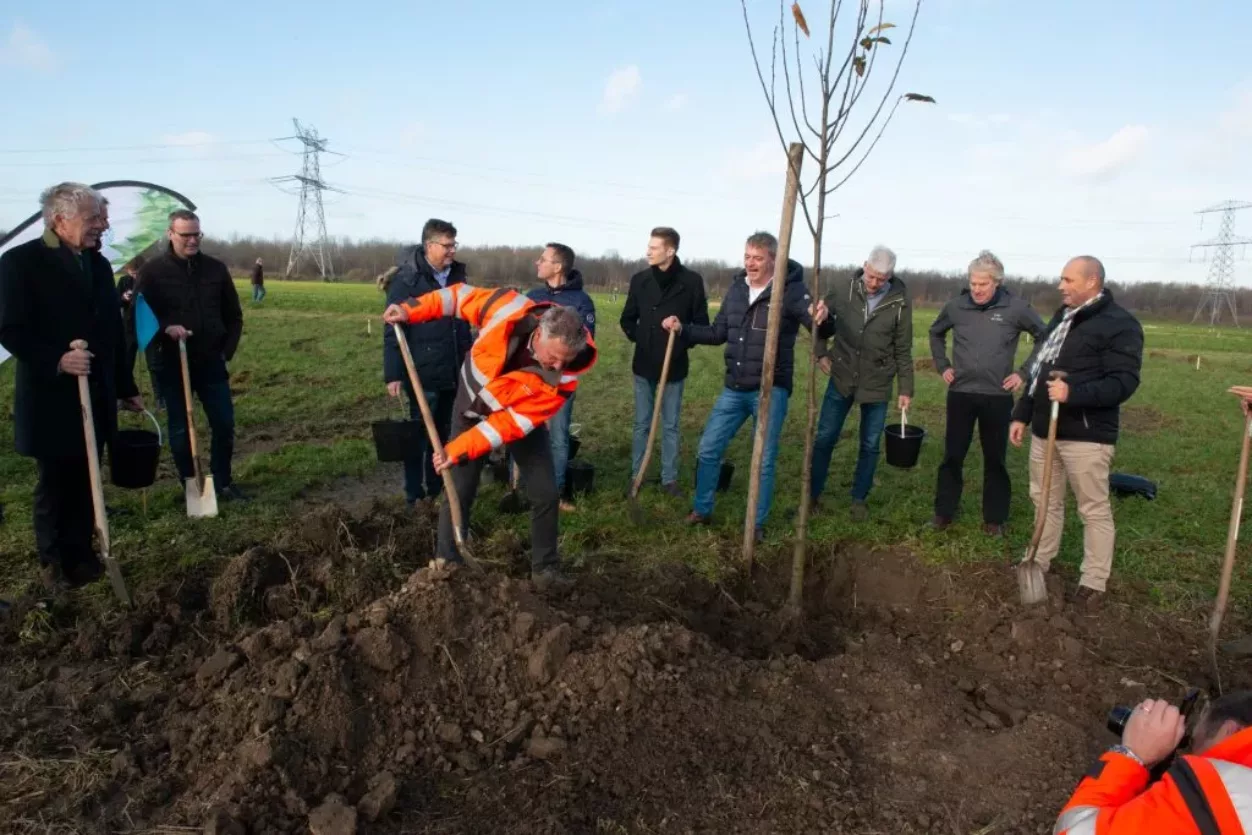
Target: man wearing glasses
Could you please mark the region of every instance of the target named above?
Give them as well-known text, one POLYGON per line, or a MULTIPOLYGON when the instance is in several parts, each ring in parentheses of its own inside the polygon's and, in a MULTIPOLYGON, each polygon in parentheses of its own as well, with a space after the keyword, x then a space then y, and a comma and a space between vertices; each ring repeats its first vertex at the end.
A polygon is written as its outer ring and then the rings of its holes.
MULTIPOLYGON (((472 343, 469 322, 455 317, 447 317, 416 324, 401 324, 441 440, 446 444, 451 429, 453 404, 456 394, 459 370, 472 343)), ((466 281, 466 265, 455 260, 457 230, 450 222, 432 218, 423 227, 420 245, 400 250, 397 271, 383 281, 388 307, 466 281)), ((404 464, 403 490, 410 506, 436 498, 442 490, 442 479, 434 469, 431 446, 422 431, 420 441, 404 464)), ((383 333, 383 356, 384 378, 389 395, 398 398, 402 390, 407 395, 411 417, 420 422, 422 418, 393 329, 387 326, 383 333)))
POLYGON ((137 292, 142 293, 157 319, 160 330, 153 342, 160 355, 158 382, 167 410, 168 437, 182 484, 193 475, 178 343, 186 341, 191 390, 201 401, 212 433, 210 465, 219 501, 245 500, 244 494, 233 481, 231 469, 234 438, 234 412, 227 365, 238 348, 243 326, 241 304, 226 264, 199 251, 202 237, 198 215, 188 210, 177 210, 169 215, 168 246, 163 254, 144 265, 139 274, 137 292))

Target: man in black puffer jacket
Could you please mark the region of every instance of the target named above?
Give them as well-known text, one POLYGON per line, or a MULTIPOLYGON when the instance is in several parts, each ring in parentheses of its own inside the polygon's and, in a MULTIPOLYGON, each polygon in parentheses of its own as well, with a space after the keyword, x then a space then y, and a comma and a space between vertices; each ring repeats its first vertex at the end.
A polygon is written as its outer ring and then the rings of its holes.
POLYGON ((246 498, 231 478, 235 420, 227 366, 239 346, 243 327, 242 312, 236 289, 226 264, 199 251, 202 236, 198 215, 188 210, 178 210, 170 214, 169 245, 164 253, 146 264, 139 272, 136 293, 142 293, 158 322, 160 331, 153 342, 159 355, 158 376, 161 398, 167 406, 167 424, 171 451, 183 483, 193 475, 180 357, 179 341, 186 341, 191 391, 201 399, 212 433, 210 466, 219 500, 240 500, 246 498))
MULTIPOLYGON (((777 249, 775 236, 760 231, 747 238, 744 258, 745 270, 735 275, 712 325, 681 324, 673 315, 664 321, 663 327, 681 332, 690 344, 725 345, 726 374, 724 388, 709 415, 699 444, 694 507, 687 519, 689 524, 709 524, 722 458, 738 430, 750 417, 756 420, 766 340, 767 324, 777 249)), ((810 295, 804 284, 803 268, 798 262, 788 261, 783 301, 784 305, 767 427, 767 440, 762 466, 756 524, 759 536, 771 508, 779 436, 786 416, 793 375, 795 341, 801 325, 812 328, 810 295)))
MULTIPOLYGON (((420 324, 401 325, 426 397, 442 441, 448 440, 460 368, 472 341, 469 323, 450 316, 420 324)), ((398 260, 398 270, 384 284, 388 306, 466 281, 466 265, 455 260, 457 230, 450 222, 431 218, 422 229, 422 244, 401 250, 398 260)), ((404 493, 409 504, 438 496, 442 489, 442 479, 434 469, 431 458, 432 450, 423 430, 421 443, 404 463, 404 493)), ((383 332, 384 377, 389 395, 397 398, 403 389, 408 398, 411 417, 420 423, 422 418, 393 329, 389 325, 383 332)))
POLYGON ((1063 525, 1066 478, 1075 495, 1084 527, 1084 557, 1075 602, 1090 609, 1099 605, 1111 572, 1116 534, 1109 496, 1109 470, 1119 432, 1119 406, 1130 398, 1139 386, 1144 336, 1139 322, 1126 310, 1115 303, 1106 283, 1102 262, 1088 255, 1069 260, 1061 274, 1060 289, 1064 306, 1056 312, 1028 362, 1030 373, 1010 427, 1010 440, 1016 447, 1022 444, 1028 422, 1031 427, 1030 492, 1038 513, 1048 514, 1036 557, 1045 571, 1059 549, 1063 525), (1056 431, 1056 454, 1047 509, 1039 507, 1052 400, 1060 403, 1056 431), (1066 372, 1064 379, 1050 379, 1053 369, 1066 372))

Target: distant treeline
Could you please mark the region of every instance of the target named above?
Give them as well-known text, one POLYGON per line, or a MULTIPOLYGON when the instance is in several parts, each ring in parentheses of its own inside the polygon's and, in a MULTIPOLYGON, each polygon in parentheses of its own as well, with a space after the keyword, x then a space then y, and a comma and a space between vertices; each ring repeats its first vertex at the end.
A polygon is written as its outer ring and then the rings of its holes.
MULTIPOLYGON (((1121 283, 1109 283, 1119 302, 1136 312, 1147 316, 1190 320, 1198 305, 1204 288, 1195 284, 1153 282, 1121 283)), ((458 252, 458 259, 466 263, 473 282, 486 286, 512 285, 524 287, 535 280, 534 262, 541 247, 506 247, 466 248, 458 252)), ((337 280, 348 282, 368 282, 395 264, 403 245, 396 241, 370 240, 336 240, 330 253, 337 280)), ((264 260, 266 280, 282 279, 290 250, 290 242, 277 239, 235 238, 205 240, 203 250, 225 260, 234 271, 247 272, 258 257, 264 260)), ((578 256, 576 265, 589 289, 626 291, 631 275, 645 267, 643 259, 625 259, 614 253, 600 256, 578 256)), ((908 270, 903 264, 899 272, 918 306, 936 306, 955 296, 965 285, 965 274, 908 270)), ((1005 285, 1026 298, 1042 313, 1047 314, 1060 304, 1055 278, 1024 278, 1009 276, 1005 285)), ((709 296, 721 297, 739 266, 711 260, 684 261, 704 277, 709 296)), ((823 288, 831 281, 849 275, 855 266, 843 265, 823 270, 823 288)), ((1236 307, 1242 311, 1252 311, 1252 290, 1240 290, 1236 307)), ((318 277, 307 260, 296 277, 307 281, 318 277)))

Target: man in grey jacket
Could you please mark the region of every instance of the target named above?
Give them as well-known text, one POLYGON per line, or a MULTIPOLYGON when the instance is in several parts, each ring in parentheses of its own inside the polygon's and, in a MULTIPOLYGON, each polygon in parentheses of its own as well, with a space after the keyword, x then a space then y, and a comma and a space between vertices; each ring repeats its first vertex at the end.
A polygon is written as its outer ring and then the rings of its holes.
POLYGON ((984 250, 968 266, 969 287, 947 303, 930 329, 930 345, 935 367, 949 387, 947 398, 945 453, 938 472, 932 527, 944 531, 956 515, 963 487, 963 464, 977 422, 984 461, 982 510, 985 534, 1002 537, 1010 506, 1011 484, 1005 462, 1014 391, 1020 387, 1028 372, 1026 366, 1014 371, 1014 361, 1021 333, 1026 332, 1035 340, 1045 331, 1045 323, 1026 301, 1003 288, 1004 267, 996 255, 984 250), (946 352, 946 333, 953 331, 952 361, 946 352))
POLYGON ((831 378, 822 405, 812 459, 811 494, 815 503, 824 492, 832 455, 846 419, 853 406, 860 406, 860 443, 851 492, 851 515, 854 522, 868 519, 866 500, 873 484, 893 383, 898 386, 897 407, 907 410, 913 394, 912 327, 912 304, 905 284, 895 274, 896 256, 888 247, 876 246, 863 266, 851 278, 835 282, 823 302, 831 321, 822 331, 834 333, 830 344, 820 339, 817 354, 819 365, 831 378))

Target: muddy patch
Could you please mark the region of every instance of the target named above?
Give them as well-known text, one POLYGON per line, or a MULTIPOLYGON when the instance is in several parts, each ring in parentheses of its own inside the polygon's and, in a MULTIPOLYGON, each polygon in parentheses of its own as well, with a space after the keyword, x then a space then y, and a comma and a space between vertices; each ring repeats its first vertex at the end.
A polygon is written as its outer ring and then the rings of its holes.
MULTIPOLYGON (((641 576, 612 569, 586 574, 568 595, 538 596, 520 569, 477 573, 427 562, 433 543, 429 517, 376 510, 360 515, 325 506, 284 537, 241 554, 195 594, 165 590, 125 618, 88 626, 64 612, 52 618, 40 643, 6 629, 0 710, 0 831, 21 833, 54 831, 425 832, 1045 832, 1089 761, 1112 740, 1102 726, 1108 707, 1154 694, 1177 698, 1186 682, 1206 686, 1199 624, 1156 616, 1116 592, 1098 614, 1077 611, 1064 601, 1065 580, 1053 576, 1046 605, 1020 609, 1011 572, 997 565, 936 572, 901 550, 839 545, 814 554, 799 620, 777 616, 786 592, 786 566, 762 564, 750 582, 733 576, 721 585, 676 568, 641 576)), ((523 543, 503 540, 482 545, 508 562, 523 543)), ((1230 668, 1226 687, 1247 685, 1248 672, 1230 668)))

